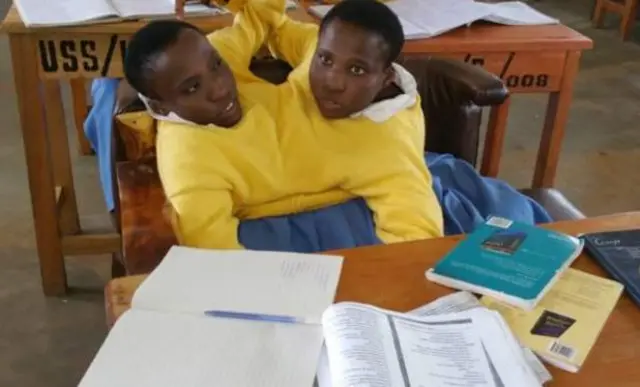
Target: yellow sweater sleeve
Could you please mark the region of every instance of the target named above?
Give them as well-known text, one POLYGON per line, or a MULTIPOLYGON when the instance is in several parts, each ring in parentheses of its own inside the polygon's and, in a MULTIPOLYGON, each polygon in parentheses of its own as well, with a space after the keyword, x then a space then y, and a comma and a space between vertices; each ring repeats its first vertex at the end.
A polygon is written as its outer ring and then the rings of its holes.
POLYGON ((374 214, 377 235, 384 243, 391 243, 438 237, 443 236, 443 218, 441 208, 432 188, 431 176, 418 168, 408 168, 406 172, 393 174, 384 179, 356 188, 350 191, 359 196, 363 197, 374 214))
POLYGON ((273 31, 269 38, 268 43, 269 48, 275 56, 286 61, 293 67, 297 67, 314 52, 318 37, 319 27, 314 23, 299 22, 292 19, 284 13, 273 25, 273 31))
POLYGON ((211 249, 243 249, 237 238, 239 221, 232 213, 233 205, 230 192, 226 190, 214 189, 208 189, 204 187, 199 187, 168 197, 176 215, 173 220, 173 227, 180 244, 191 247, 211 249))
MULTIPOLYGON (((258 51, 263 44, 267 44, 274 55, 284 60, 294 67, 298 66, 315 48, 318 35, 318 26, 314 23, 299 22, 292 19, 286 14, 286 0, 231 0, 225 7, 236 15, 233 28, 221 33, 225 37, 218 39, 217 32, 212 34, 216 41, 214 45, 225 44, 234 46, 234 50, 239 49, 240 56, 246 57, 249 51, 248 60, 258 51), (217 42, 224 39, 226 43, 217 42)), ((225 47, 221 49, 227 53, 225 47)))
POLYGON ((214 150, 209 149, 207 163, 202 163, 202 147, 199 136, 188 133, 184 129, 169 123, 162 123, 163 127, 159 129, 157 143, 158 169, 165 193, 174 211, 172 225, 180 244, 193 247, 216 249, 235 249, 242 248, 237 236, 239 221, 234 215, 234 203, 232 199, 232 185, 228 180, 224 172, 229 169, 223 158, 216 158, 214 150))
POLYGON ((254 78, 249 69, 249 65, 252 58, 266 42, 269 37, 274 21, 278 16, 284 14, 285 3, 281 0, 232 0, 225 6, 235 14, 232 26, 215 31, 208 35, 208 39, 224 59, 237 77, 249 76, 247 77, 254 78), (279 10, 279 2, 283 2, 279 10))
POLYGON ((425 163, 423 146, 425 133, 424 117, 419 104, 399 114, 390 131, 380 132, 378 149, 381 151, 373 157, 368 173, 363 173, 352 182, 351 187, 344 187, 350 192, 365 199, 374 216, 377 236, 385 243, 391 243, 438 237, 443 236, 443 216, 441 207, 432 186, 432 177, 425 163))

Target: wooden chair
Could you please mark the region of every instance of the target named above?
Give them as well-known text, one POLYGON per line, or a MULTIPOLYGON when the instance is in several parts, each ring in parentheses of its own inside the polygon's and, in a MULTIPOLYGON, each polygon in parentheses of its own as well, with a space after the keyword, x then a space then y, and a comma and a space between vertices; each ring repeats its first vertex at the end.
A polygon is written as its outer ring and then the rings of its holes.
MULTIPOLYGON (((116 165, 114 169, 118 201, 116 211, 119 217, 123 243, 124 266, 127 274, 139 274, 149 272, 158 264, 169 248, 177 242, 167 216, 166 203, 156 168, 154 143, 155 133, 152 122, 146 114, 132 112, 145 109, 127 84, 122 82, 115 120, 114 143, 116 165)), ((416 78, 428 124, 426 150, 439 153, 448 153, 477 165, 482 107, 498 107, 508 99, 508 91, 501 80, 478 67, 457 60, 423 57, 411 57, 401 62, 416 78)), ((555 189, 539 189, 522 191, 544 205, 555 221, 585 217, 555 189)), ((285 80, 290 68, 286 63, 271 60, 254 62, 252 69, 256 74, 274 83, 279 83, 285 80)), ((501 151, 501 146, 489 146, 484 152, 481 170, 491 170, 497 164, 501 151)), ((489 130, 485 144, 502 144, 491 137, 496 134, 489 130)), ((503 119, 499 110, 492 114, 491 120, 503 119)))
POLYGON ((595 6, 592 19, 592 24, 597 28, 602 28, 603 23, 606 12, 611 12, 620 15, 621 19, 619 28, 623 40, 628 40, 633 29, 637 15, 638 0, 596 0, 595 6))

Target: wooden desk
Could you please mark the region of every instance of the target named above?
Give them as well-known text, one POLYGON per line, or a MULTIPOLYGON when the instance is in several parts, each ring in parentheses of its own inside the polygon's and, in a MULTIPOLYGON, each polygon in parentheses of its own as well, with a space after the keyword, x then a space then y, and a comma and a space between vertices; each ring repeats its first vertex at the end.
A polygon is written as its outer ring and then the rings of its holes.
MULTIPOLYGON (((81 228, 74 189, 65 121, 60 94, 59 82, 93 78, 122 76, 122 60, 129 37, 145 22, 132 22, 71 27, 29 29, 23 25, 15 8, 11 8, 1 27, 9 36, 32 202, 32 206, 44 294, 59 295, 66 292, 65 255, 99 254, 120 252, 120 235, 113 232, 91 232, 81 228)), ((407 42, 404 52, 409 55, 431 54, 458 58, 484 67, 503 78, 513 93, 550 93, 547 116, 541 140, 533 183, 534 188, 552 186, 572 94, 573 82, 578 69, 581 50, 592 48, 592 41, 565 26, 509 27, 479 25, 471 28, 463 28, 437 38, 407 42)), ((491 150, 498 150, 493 158, 483 157, 481 172, 489 176, 497 176, 509 102, 492 110, 485 148, 485 156, 491 150)), ((226 15, 207 18, 197 18, 192 21, 206 32, 229 25, 231 17, 226 15)), ((295 19, 308 21, 313 20, 304 10, 298 9, 290 13, 295 19)), ((76 116, 76 126, 82 126, 82 113, 76 116)))
MULTIPOLYGON (((410 243, 346 250, 335 252, 345 257, 336 301, 353 301, 373 304, 381 307, 402 311, 410 310, 451 292, 451 290, 427 281, 423 272, 430 267, 457 243, 462 237, 448 237, 410 243)), ((573 375, 550 366, 554 379, 551 386, 611 387, 636 386, 640 380, 640 325, 640 310, 625 294, 619 302, 609 319, 600 337, 579 373, 573 375)), ((588 232, 636 228, 640 227, 640 212, 631 213, 552 224, 550 228, 575 235, 588 232)), ((112 280, 105 289, 107 324, 112 325, 118 317, 128 309, 131 297, 145 276, 134 276, 112 280)), ((605 274, 589 257, 582 255, 572 267, 605 277, 605 274)))
MULTIPOLYGON (((63 295, 66 291, 67 285, 64 255, 109 254, 121 251, 121 235, 112 231, 82 229, 74 186, 66 126, 60 91, 60 82, 107 77, 123 77, 122 63, 128 39, 146 22, 142 21, 68 27, 31 29, 24 26, 16 9, 12 7, 3 21, 2 30, 9 38, 23 139, 27 165, 37 247, 40 264, 43 290, 46 295, 63 295)), ((189 21, 208 32, 230 25, 232 21, 231 14, 206 18, 199 17, 189 21)), ((300 9, 289 13, 297 20, 314 21, 307 13, 300 9)), ((82 120, 76 119, 76 125, 82 127, 82 120)))

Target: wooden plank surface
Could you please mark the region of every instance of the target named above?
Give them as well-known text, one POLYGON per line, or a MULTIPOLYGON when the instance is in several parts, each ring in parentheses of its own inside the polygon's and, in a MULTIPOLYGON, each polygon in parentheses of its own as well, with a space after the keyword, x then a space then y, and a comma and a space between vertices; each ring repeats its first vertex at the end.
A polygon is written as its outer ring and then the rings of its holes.
MULTIPOLYGON (((428 281, 424 277, 425 270, 431 267, 459 241, 463 236, 449 237, 399 244, 338 251, 334 253, 346 257, 335 301, 352 301, 368 303, 398 311, 407 311, 453 291, 428 281)), ((611 387, 626 387, 637 386, 640 379, 640 336, 640 309, 625 295, 621 299, 609 319, 600 337, 579 373, 573 374, 548 366, 555 379, 550 386, 611 387)), ((640 228, 640 212, 634 212, 551 224, 546 227, 574 235, 591 232, 640 228)), ((117 318, 128 309, 133 293, 146 276, 132 276, 113 280, 106 286, 105 299, 108 325, 113 324, 117 318)), ((572 267, 605 277, 605 272, 587 255, 583 253, 572 267)))
MULTIPOLYGON (((39 75, 41 79, 53 79, 119 77, 123 76, 123 59, 125 55, 128 41, 131 35, 111 34, 92 34, 82 35, 57 33, 37 38, 39 75)), ((533 93, 557 91, 561 85, 565 58, 565 51, 527 52, 504 51, 500 52, 484 52, 475 50, 470 52, 458 51, 458 46, 449 46, 447 52, 436 52, 435 55, 459 59, 483 67, 488 71, 501 77, 512 92, 520 92, 533 93)))

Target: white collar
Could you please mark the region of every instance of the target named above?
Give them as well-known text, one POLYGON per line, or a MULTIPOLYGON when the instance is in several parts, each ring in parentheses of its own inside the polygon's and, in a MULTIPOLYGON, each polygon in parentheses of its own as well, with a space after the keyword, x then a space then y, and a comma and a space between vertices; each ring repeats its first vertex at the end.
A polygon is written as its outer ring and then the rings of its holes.
POLYGON ((391 63, 395 74, 395 83, 404 93, 393 98, 373 103, 361 111, 351 114, 352 118, 363 116, 377 123, 384 122, 400 111, 412 106, 416 103, 418 94, 416 81, 412 74, 408 72, 405 68, 395 63, 391 63))
POLYGON ((166 121, 184 124, 191 125, 197 125, 190 121, 184 119, 179 116, 174 112, 170 112, 166 116, 158 114, 152 109, 149 102, 149 98, 138 92, 138 96, 145 106, 149 115, 155 119, 159 121, 166 121))

